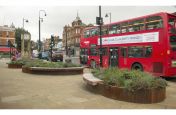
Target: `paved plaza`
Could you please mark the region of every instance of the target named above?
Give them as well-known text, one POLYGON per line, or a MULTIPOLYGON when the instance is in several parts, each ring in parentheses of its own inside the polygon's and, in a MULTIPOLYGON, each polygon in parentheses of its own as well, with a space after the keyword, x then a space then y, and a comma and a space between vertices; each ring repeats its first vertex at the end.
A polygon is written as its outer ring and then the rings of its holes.
MULTIPOLYGON (((14 109, 14 108, 21 109, 25 108, 28 109, 36 108, 34 109, 69 109, 172 109, 176 108, 176 78, 168 80, 169 84, 167 88, 167 98, 163 102, 154 104, 139 104, 126 102, 110 99, 98 94, 88 91, 85 87, 85 85, 81 75, 69 75, 65 76, 53 75, 37 75, 22 73, 20 69, 8 69, 6 62, 9 61, 5 59, 1 59, 0 62, 0 109, 7 109, 5 108, 14 109)), ((85 68, 85 72, 89 72, 89 70, 85 68)))

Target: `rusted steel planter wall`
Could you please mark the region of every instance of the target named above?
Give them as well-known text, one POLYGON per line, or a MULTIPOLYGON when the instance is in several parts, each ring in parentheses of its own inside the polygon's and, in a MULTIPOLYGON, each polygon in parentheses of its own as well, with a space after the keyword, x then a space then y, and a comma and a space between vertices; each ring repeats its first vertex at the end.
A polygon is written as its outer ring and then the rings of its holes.
POLYGON ((95 93, 98 93, 106 97, 122 101, 138 103, 157 103, 163 101, 166 97, 166 88, 158 89, 160 88, 152 89, 145 89, 132 92, 124 88, 122 88, 120 87, 107 85, 102 82, 98 83, 97 85, 93 85, 88 82, 87 81, 89 80, 84 80, 86 83, 86 88, 87 88, 91 91, 95 93))
POLYGON ((21 64, 8 64, 8 68, 22 68, 23 65, 21 64))
POLYGON ((22 67, 22 72, 26 73, 35 74, 42 74, 57 75, 72 75, 79 74, 83 74, 83 68, 81 67, 77 67, 63 68, 53 68, 39 67, 22 67))

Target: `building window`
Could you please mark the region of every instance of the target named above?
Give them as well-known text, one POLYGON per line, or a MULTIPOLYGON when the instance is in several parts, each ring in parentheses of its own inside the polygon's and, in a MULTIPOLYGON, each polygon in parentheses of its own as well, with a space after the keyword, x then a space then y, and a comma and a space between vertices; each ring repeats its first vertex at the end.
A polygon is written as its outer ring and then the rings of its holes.
POLYGON ((7 30, 6 35, 6 37, 9 37, 9 32, 7 30))
POLYGON ((2 37, 2 31, 0 31, 0 37, 2 37))

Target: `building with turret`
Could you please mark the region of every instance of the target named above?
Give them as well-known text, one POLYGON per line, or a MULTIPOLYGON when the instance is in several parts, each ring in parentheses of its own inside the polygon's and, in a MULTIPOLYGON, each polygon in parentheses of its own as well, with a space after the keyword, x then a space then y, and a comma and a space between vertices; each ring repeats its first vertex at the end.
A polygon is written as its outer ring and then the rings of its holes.
POLYGON ((83 23, 79 16, 78 17, 78 13, 77 16, 75 20, 70 24, 72 25, 65 25, 63 29, 62 39, 62 43, 65 50, 66 48, 66 43, 69 51, 67 52, 72 51, 72 55, 80 55, 76 53, 79 52, 80 42, 81 34, 84 28, 87 27, 94 26, 91 24, 87 25, 83 23))

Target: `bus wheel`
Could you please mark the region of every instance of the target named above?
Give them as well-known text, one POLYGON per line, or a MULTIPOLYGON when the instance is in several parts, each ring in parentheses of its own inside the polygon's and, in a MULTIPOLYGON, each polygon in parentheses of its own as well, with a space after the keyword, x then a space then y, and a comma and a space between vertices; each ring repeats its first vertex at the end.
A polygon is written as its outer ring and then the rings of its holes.
POLYGON ((134 70, 135 70, 143 71, 143 66, 139 63, 135 63, 133 64, 131 69, 134 70))
POLYGON ((90 65, 92 69, 95 69, 96 67, 96 62, 93 60, 91 60, 91 65, 90 65))

